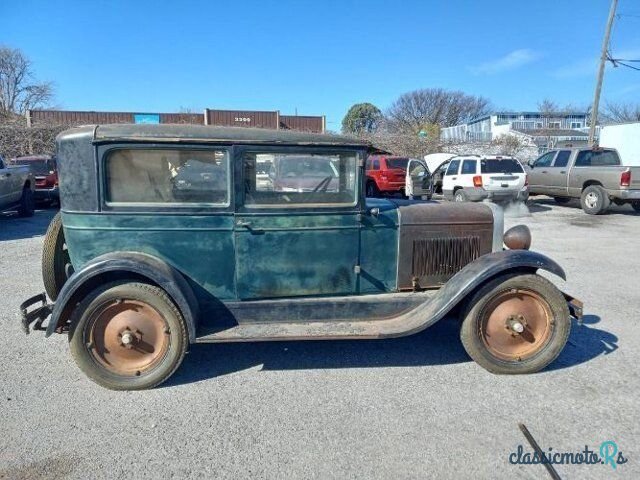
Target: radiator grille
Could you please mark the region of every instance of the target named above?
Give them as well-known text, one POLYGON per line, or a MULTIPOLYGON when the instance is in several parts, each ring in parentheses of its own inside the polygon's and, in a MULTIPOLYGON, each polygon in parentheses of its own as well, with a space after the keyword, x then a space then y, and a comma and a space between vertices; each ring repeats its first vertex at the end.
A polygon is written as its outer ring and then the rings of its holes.
POLYGON ((439 276, 452 275, 456 273, 466 265, 476 259, 480 256, 480 236, 466 236, 464 237, 447 237, 424 239, 413 240, 412 272, 412 277, 417 278, 425 276, 439 276))

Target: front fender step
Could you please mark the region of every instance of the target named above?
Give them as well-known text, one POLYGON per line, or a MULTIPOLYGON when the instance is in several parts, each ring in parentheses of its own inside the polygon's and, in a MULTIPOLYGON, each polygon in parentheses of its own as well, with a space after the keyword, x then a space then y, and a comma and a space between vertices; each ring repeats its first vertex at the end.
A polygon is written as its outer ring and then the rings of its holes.
POLYGON ((26 335, 30 333, 30 325, 34 323, 32 330, 39 330, 46 331, 47 327, 42 325, 45 320, 50 316, 53 310, 53 304, 47 303, 47 298, 45 293, 41 293, 30 298, 23 302, 20 306, 22 327, 26 335), (29 311, 30 307, 37 303, 41 304, 33 310, 29 311))

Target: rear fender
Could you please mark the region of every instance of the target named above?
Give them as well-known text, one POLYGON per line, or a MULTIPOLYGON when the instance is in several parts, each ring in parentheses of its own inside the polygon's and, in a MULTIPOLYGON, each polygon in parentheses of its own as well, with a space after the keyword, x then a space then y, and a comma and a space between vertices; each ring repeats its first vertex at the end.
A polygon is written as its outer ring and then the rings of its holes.
POLYGON ((93 289, 108 282, 120 279, 137 279, 157 285, 169 295, 183 315, 187 326, 190 343, 195 341, 196 326, 199 313, 199 306, 196 298, 189 284, 181 273, 163 260, 147 254, 136 252, 119 252, 107 254, 97 257, 71 276, 63 286, 53 308, 52 315, 47 327, 46 336, 50 336, 57 328, 65 325, 70 318, 77 304, 93 289))

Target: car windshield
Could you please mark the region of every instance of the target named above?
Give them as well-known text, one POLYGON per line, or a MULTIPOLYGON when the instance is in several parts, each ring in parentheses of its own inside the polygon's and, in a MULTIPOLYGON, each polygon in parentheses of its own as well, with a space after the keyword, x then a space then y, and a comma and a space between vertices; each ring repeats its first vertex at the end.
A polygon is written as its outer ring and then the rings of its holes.
POLYGON ((386 161, 388 170, 389 169, 401 169, 406 170, 408 162, 408 158, 387 158, 386 161))
POLYGON ((14 165, 24 166, 28 166, 33 173, 39 175, 47 175, 53 170, 48 160, 44 159, 37 160, 21 159, 19 158, 14 161, 14 165))
POLYGON ((279 169, 280 177, 297 177, 301 176, 308 177, 338 177, 337 171, 328 158, 298 157, 287 156, 279 158, 279 169))
POLYGON ((488 159, 486 160, 481 160, 481 173, 485 174, 502 173, 506 174, 519 173, 523 173, 523 168, 517 160, 513 159, 488 159))
POLYGON ((575 166, 618 166, 621 164, 620 159, 616 151, 612 150, 602 150, 598 151, 588 150, 578 152, 575 166))

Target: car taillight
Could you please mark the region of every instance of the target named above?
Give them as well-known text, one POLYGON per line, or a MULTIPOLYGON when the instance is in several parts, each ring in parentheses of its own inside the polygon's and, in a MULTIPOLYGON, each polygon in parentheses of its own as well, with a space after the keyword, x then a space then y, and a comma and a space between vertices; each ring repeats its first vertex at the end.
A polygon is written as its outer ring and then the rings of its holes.
POLYGON ((482 177, 481 175, 477 175, 473 177, 473 183, 474 187, 482 187, 483 185, 482 177))
POLYGON ((528 176, 529 175, 525 175, 525 181, 524 185, 525 187, 529 185, 528 176))
POLYGON ((632 171, 628 170, 624 172, 622 172, 620 180, 620 186, 625 187, 629 187, 631 183, 631 172, 632 171))

